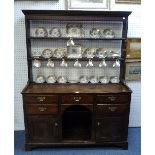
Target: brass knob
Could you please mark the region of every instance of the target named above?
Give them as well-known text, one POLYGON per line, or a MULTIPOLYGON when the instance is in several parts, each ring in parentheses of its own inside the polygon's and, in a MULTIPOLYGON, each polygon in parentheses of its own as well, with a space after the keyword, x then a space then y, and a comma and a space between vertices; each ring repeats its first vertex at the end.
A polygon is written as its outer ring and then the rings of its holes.
POLYGON ((38 110, 41 112, 43 112, 48 108, 44 107, 38 107, 38 110))
POLYGON ((108 99, 111 101, 115 101, 116 99, 117 98, 113 96, 109 96, 108 99))
POLYGON ((78 102, 81 100, 81 97, 74 97, 74 99, 77 103, 78 102))
POLYGON ((108 107, 111 112, 112 110, 112 112, 117 110, 117 107, 108 107))
POLYGON ((38 98, 37 96, 37 100, 39 100, 39 102, 42 102, 47 98, 43 96, 39 96, 38 98))
POLYGON ((97 125, 100 126, 100 122, 97 122, 97 125))
POLYGON ((55 126, 58 126, 58 124, 59 123, 55 122, 55 126))

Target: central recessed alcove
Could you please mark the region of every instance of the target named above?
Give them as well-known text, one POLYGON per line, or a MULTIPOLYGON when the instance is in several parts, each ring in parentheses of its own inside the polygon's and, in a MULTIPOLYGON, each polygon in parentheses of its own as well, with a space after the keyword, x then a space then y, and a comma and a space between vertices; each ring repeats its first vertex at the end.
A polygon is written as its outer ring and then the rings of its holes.
POLYGON ((92 114, 88 108, 87 110, 87 107, 80 105, 72 105, 66 109, 62 115, 62 136, 63 140, 89 140, 91 139, 92 123, 92 114))

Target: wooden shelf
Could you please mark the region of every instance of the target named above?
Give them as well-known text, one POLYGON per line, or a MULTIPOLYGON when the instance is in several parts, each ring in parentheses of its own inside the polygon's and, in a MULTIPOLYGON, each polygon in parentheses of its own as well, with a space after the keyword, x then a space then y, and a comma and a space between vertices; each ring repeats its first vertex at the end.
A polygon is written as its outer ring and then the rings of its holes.
MULTIPOLYGON (((70 37, 74 40, 111 40, 109 41, 116 40, 124 40, 127 38, 96 38, 82 37, 81 38, 75 37, 70 37)), ((68 40, 71 38, 69 37, 52 37, 54 38, 50 37, 28 37, 28 39, 33 40, 68 40)))
MULTIPOLYGON (((88 61, 90 59, 93 61, 101 61, 104 59, 102 58, 65 58, 67 57, 61 58, 52 58, 54 57, 47 59, 48 58, 38 57, 31 57, 27 59, 30 60, 35 60, 35 59, 44 61, 48 61, 49 59, 53 61, 62 61, 62 59, 65 59, 67 61, 74 61, 78 59, 80 61, 88 61)), ((113 61, 117 60, 117 59, 121 61, 125 59, 118 57, 120 58, 105 58, 105 61, 113 61)))

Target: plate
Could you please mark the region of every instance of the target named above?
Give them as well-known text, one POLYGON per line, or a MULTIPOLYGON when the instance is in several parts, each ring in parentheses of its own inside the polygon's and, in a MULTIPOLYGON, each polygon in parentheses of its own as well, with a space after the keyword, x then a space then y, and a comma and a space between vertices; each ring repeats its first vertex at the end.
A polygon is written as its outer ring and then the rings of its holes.
POLYGON ((56 77, 52 75, 49 75, 46 80, 47 83, 55 83, 56 81, 56 77))
POLYGON ((52 37, 60 37, 61 35, 61 30, 59 29, 60 28, 54 27, 49 31, 49 36, 52 37))
POLYGON ((110 78, 110 82, 113 83, 119 83, 119 78, 117 76, 113 76, 111 77, 110 78))
POLYGON ((106 76, 101 76, 99 79, 100 82, 105 84, 109 83, 109 78, 106 76))
POLYGON ((83 53, 84 57, 88 58, 92 58, 95 57, 96 49, 92 48, 88 48, 84 51, 84 55, 83 53))
POLYGON ((110 50, 109 52, 108 50, 108 57, 112 57, 115 58, 120 57, 120 54, 118 52, 110 50))
POLYGON ((45 81, 45 77, 42 75, 38 75, 36 79, 36 83, 44 83, 45 81))
POLYGON ((90 79, 90 83, 94 84, 99 82, 97 77, 95 76, 91 76, 90 79))
POLYGON ((61 58, 66 57, 67 53, 65 49, 63 48, 59 48, 54 50, 54 55, 53 56, 57 58, 61 58))
POLYGON ((80 83, 88 83, 89 81, 87 76, 81 76, 79 79, 80 83))
POLYGON ((100 38, 101 37, 101 33, 100 29, 96 28, 92 28, 90 31, 90 37, 95 38, 100 38))
POLYGON ((66 27, 66 31, 67 37, 83 37, 84 36, 84 32, 82 24, 67 24, 66 27))
POLYGON ((35 32, 35 36, 38 37, 47 37, 48 36, 48 32, 47 32, 46 28, 42 27, 38 27, 35 32))
POLYGON ((113 30, 109 28, 104 30, 103 31, 103 36, 106 38, 114 38, 115 36, 115 34, 113 30))
POLYGON ((59 84, 60 83, 66 83, 67 82, 67 78, 63 76, 59 76, 57 80, 59 84))
POLYGON ((42 53, 42 57, 44 58, 48 58, 52 57, 53 53, 53 51, 49 49, 44 49, 42 53))
POLYGON ((102 48, 100 48, 96 50, 96 56, 99 58, 106 58, 108 54, 106 50, 102 48))

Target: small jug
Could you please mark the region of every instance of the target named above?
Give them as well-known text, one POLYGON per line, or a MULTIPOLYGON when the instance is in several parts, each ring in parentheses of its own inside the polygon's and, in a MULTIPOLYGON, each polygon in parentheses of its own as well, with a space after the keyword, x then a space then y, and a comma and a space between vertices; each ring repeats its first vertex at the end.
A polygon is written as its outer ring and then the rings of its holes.
POLYGON ((107 62, 106 64, 105 59, 103 59, 103 60, 99 65, 99 67, 107 67, 107 62))

